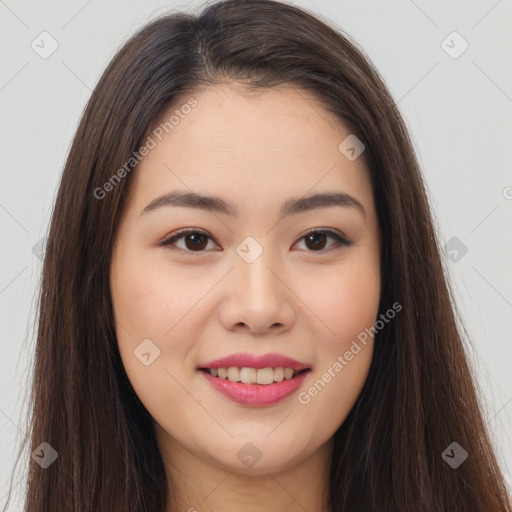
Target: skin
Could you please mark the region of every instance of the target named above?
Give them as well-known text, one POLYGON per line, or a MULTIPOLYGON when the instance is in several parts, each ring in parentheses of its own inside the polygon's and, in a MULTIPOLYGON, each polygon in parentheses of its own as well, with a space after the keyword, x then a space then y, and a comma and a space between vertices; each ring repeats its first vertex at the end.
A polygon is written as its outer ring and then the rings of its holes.
MULTIPOLYGON (((363 158, 349 161, 337 147, 351 132, 304 91, 286 85, 249 95, 231 83, 205 89, 193 96, 199 103, 147 155, 133 173, 130 196, 117 233, 111 267, 111 286, 119 350, 133 388, 154 419, 158 443, 179 510, 268 511, 324 510, 333 435, 351 410, 367 377, 373 350, 372 338, 308 404, 299 403, 298 396, 319 379, 349 348, 359 334, 376 323, 380 295, 379 230, 370 180, 363 158), (255 407, 234 403, 211 387, 197 365, 240 351, 260 355, 275 351, 306 363, 313 369, 296 393, 271 406, 255 407), (165 206, 140 214, 153 199, 174 190, 219 196, 237 205, 240 218, 187 207, 165 206), (352 207, 330 206, 280 218, 278 212, 283 201, 308 194, 340 191, 351 195, 364 205, 364 215, 352 207), (167 247, 157 245, 181 228, 194 228, 208 233, 199 253, 186 237, 167 247), (313 228, 327 228, 345 236, 353 245, 343 246, 328 236, 318 250, 303 237, 313 228), (263 247, 263 253, 251 264, 242 259, 234 249, 249 235, 263 247), (161 354, 147 367, 133 354, 143 339, 151 339, 161 354), (257 447, 262 458, 251 467, 245 467, 236 454, 248 441, 257 447)), ((189 97, 183 97, 171 109, 183 105, 189 97)))

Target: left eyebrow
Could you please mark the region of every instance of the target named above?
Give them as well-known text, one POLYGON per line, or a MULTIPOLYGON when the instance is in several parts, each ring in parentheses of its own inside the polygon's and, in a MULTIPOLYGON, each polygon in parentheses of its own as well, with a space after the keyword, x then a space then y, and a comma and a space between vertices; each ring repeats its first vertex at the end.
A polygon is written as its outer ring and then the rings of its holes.
MULTIPOLYGON (((140 214, 143 214, 164 206, 170 206, 187 207, 208 210, 232 216, 238 219, 238 210, 236 205, 217 196, 209 196, 193 193, 174 191, 158 197, 149 203, 140 214)), ((352 208, 359 212, 365 217, 365 210, 361 202, 349 194, 342 192, 325 192, 299 198, 290 198, 283 203, 280 210, 280 217, 298 214, 317 209, 338 206, 352 208)))
POLYGON ((365 210, 361 202, 349 194, 342 192, 324 192, 300 198, 293 198, 286 201, 282 206, 280 212, 280 216, 284 217, 290 215, 301 213, 312 210, 322 208, 337 206, 352 208, 359 212, 365 217, 365 210))

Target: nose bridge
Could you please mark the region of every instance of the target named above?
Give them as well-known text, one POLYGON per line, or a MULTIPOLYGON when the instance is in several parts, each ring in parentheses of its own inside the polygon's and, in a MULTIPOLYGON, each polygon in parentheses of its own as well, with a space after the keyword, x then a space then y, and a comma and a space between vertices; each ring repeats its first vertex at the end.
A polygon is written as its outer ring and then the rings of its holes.
POLYGON ((279 274, 283 272, 277 253, 267 246, 265 241, 259 241, 252 237, 247 237, 236 249, 233 277, 236 282, 229 290, 230 300, 227 301, 223 316, 227 328, 231 328, 235 325, 244 324, 254 332, 262 333, 271 327, 289 328, 293 322, 294 308, 290 302, 291 297, 284 283, 284 276, 280 278, 279 274))
MULTIPOLYGON (((276 270, 279 266, 277 259, 267 243, 249 236, 236 248, 237 257, 235 261, 236 272, 235 273, 240 282, 240 287, 255 294, 268 295, 275 297, 279 292, 278 288, 283 285, 275 275, 276 270)), ((266 297, 268 301, 270 297, 266 297)))

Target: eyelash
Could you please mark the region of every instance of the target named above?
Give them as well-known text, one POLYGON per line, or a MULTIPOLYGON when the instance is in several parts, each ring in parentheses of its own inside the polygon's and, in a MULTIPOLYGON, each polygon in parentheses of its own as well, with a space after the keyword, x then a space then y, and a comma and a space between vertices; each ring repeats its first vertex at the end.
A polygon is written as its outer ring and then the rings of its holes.
MULTIPOLYGON (((204 231, 196 229, 183 229, 175 233, 169 238, 163 241, 158 245, 170 248, 176 242, 182 239, 189 234, 198 234, 203 235, 212 240, 214 239, 204 231)), ((298 240, 301 241, 310 235, 319 233, 326 234, 335 240, 339 244, 338 247, 334 247, 334 249, 352 245, 353 242, 348 240, 336 232, 328 229, 315 229, 308 232, 298 240)), ((172 248, 172 251, 176 249, 186 253, 197 254, 201 254, 208 251, 205 250, 197 251, 192 251, 187 249, 177 248, 172 248)), ((310 250, 306 252, 320 253, 332 250, 333 248, 323 249, 316 251, 310 250)))

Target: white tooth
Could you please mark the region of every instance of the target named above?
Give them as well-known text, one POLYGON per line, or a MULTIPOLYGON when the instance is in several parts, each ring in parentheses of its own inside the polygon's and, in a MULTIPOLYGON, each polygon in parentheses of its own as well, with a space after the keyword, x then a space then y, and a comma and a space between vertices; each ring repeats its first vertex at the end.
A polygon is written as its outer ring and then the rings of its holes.
POLYGON ((242 382, 246 384, 252 384, 256 382, 257 373, 255 368, 242 367, 240 371, 240 376, 241 382, 242 382))
POLYGON ((222 379, 226 379, 227 377, 228 372, 226 368, 218 368, 218 377, 222 379))
POLYGON ((278 367, 274 369, 274 381, 279 382, 283 380, 284 378, 284 368, 282 367, 278 367))
POLYGON ((269 367, 261 369, 257 369, 257 376, 256 380, 258 384, 266 385, 271 384, 274 380, 274 373, 273 368, 269 367))
POLYGON ((240 382, 240 369, 237 367, 229 367, 227 370, 227 378, 232 382, 240 382))
POLYGON ((218 373, 218 370, 215 368, 211 368, 213 369, 210 369, 211 374, 216 377, 217 377, 218 373))
POLYGON ((289 368, 285 368, 284 371, 284 378, 287 379, 291 379, 293 375, 293 369, 289 368))

